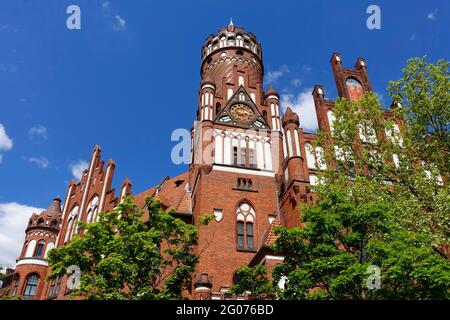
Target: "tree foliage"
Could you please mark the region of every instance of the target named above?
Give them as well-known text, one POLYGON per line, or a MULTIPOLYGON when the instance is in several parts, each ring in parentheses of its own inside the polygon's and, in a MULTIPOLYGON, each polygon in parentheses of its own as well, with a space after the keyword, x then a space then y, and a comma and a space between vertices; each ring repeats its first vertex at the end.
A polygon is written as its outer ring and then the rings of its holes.
MULTIPOLYGON (((318 199, 315 203, 301 206, 302 228, 278 228, 279 237, 273 248, 277 252, 285 254, 285 261, 273 270, 273 287, 283 277, 287 278, 286 287, 277 293, 280 299, 450 299, 450 267, 448 246, 450 242, 449 135, 450 89, 448 62, 440 61, 435 65, 427 63, 425 58, 410 59, 401 79, 390 83, 388 88, 390 96, 402 105, 391 111, 383 110, 375 94, 369 92, 357 102, 338 97, 335 103, 333 133, 320 132, 318 144, 323 147, 328 170, 323 171, 319 177, 320 184, 313 187, 318 199), (372 271, 379 270, 379 278, 372 271)), ((247 271, 251 287, 258 283, 251 282, 252 271, 247 271)))
POLYGON ((237 270, 235 276, 237 283, 232 286, 230 290, 233 293, 240 295, 244 294, 247 291, 251 293, 253 299, 259 300, 268 299, 272 299, 275 297, 276 291, 272 285, 265 271, 264 266, 260 265, 256 265, 258 266, 252 267, 245 266, 237 270))
POLYGON ((148 218, 144 219, 144 210, 140 210, 130 197, 111 211, 99 213, 99 222, 88 224, 79 221, 79 226, 84 232, 83 236, 75 236, 73 240, 64 246, 50 251, 48 257, 51 268, 50 278, 55 278, 65 274, 68 267, 75 264, 82 270, 80 288, 71 293, 72 296, 88 299, 182 299, 182 292, 191 288, 192 274, 198 259, 193 250, 198 238, 198 227, 188 224, 173 216, 173 210, 162 211, 159 201, 155 201, 150 198, 146 199, 146 208, 148 212, 148 218))

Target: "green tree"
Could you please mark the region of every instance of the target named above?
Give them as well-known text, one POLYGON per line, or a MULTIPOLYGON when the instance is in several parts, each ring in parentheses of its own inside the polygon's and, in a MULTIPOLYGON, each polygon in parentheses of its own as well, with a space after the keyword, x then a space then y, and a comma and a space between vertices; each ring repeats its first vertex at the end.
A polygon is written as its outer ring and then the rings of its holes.
POLYGON ((403 78, 390 84, 388 88, 391 97, 402 104, 392 111, 383 110, 375 94, 368 93, 358 101, 351 101, 341 98, 336 100, 334 111, 335 117, 332 134, 320 132, 318 143, 325 149, 325 160, 329 167, 320 176, 320 184, 314 188, 319 200, 315 204, 301 206, 302 228, 278 228, 279 237, 274 246, 275 251, 286 255, 284 263, 277 266, 273 272, 274 284, 283 276, 287 278, 287 286, 278 294, 281 299, 450 299, 450 264, 448 254, 450 239, 450 189, 448 184, 449 154, 449 128, 448 124, 450 84, 447 62, 440 61, 435 65, 426 63, 426 58, 416 58, 409 61, 403 78), (372 289, 377 282, 371 266, 378 266, 381 275, 379 289, 372 289))
POLYGON ((287 299, 450 299, 450 264, 447 258, 437 255, 429 243, 426 234, 410 231, 403 228, 397 222, 398 215, 392 209, 389 185, 383 186, 375 184, 365 177, 356 176, 354 181, 348 182, 348 176, 335 172, 333 177, 327 176, 330 181, 315 188, 320 200, 315 205, 303 207, 302 221, 305 227, 289 229, 282 228, 278 230, 280 236, 275 244, 274 249, 279 252, 289 252, 283 264, 277 266, 274 270, 275 281, 285 275, 288 280, 286 288, 279 297, 287 299), (375 277, 370 271, 370 266, 376 266, 380 269, 379 288, 370 281, 375 277))
POLYGON ((407 126, 404 133, 413 142, 416 147, 415 151, 417 155, 424 158, 435 165, 442 174, 448 177, 450 168, 450 133, 449 129, 450 123, 450 82, 449 61, 440 60, 435 64, 427 63, 427 57, 422 58, 415 58, 408 61, 407 68, 403 69, 404 76, 397 81, 391 81, 389 87, 389 93, 395 102, 400 102, 403 106, 397 110, 397 114, 406 120, 407 126))
POLYGON ((258 265, 254 267, 245 266, 237 270, 235 276, 237 283, 233 285, 230 289, 231 292, 236 294, 241 295, 248 291, 252 294, 252 299, 261 300, 268 299, 272 299, 275 297, 276 291, 268 277, 268 275, 266 274, 264 266, 258 265))
POLYGON ((191 288, 192 274, 198 259, 193 249, 197 243, 198 235, 198 228, 174 217, 171 210, 165 211, 161 209, 159 201, 155 201, 150 198, 146 199, 146 208, 148 212, 148 218, 144 219, 144 210, 140 210, 130 197, 111 211, 99 213, 99 222, 88 224, 79 221, 79 226, 84 233, 83 236, 75 236, 71 242, 59 248, 50 251, 48 257, 51 268, 51 273, 49 277, 53 279, 66 273, 67 268, 72 265, 78 266, 81 270, 80 288, 72 292, 72 296, 88 299, 182 299, 182 292, 191 288))

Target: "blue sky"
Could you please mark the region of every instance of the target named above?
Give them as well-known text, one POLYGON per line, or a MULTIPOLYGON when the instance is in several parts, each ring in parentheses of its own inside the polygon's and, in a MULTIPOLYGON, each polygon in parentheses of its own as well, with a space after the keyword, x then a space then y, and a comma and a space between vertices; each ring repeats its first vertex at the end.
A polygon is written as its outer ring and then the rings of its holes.
POLYGON ((440 58, 450 60, 450 3, 446 1, 384 1, 248 1, 202 1, 48 0, 32 1, 6 0, 1 3, 0 19, 0 206, 0 256, 0 263, 11 262, 11 253, 5 254, 5 246, 21 245, 23 234, 6 224, 17 222, 17 229, 21 231, 32 209, 46 207, 55 195, 65 196, 67 183, 73 178, 74 165, 87 161, 94 144, 101 145, 105 159, 113 158, 116 162, 115 187, 126 177, 132 179, 134 192, 140 192, 157 183, 166 175, 174 176, 187 168, 171 163, 170 152, 175 143, 170 141, 171 132, 178 128, 190 129, 197 109, 197 93, 200 77, 200 50, 205 38, 228 24, 231 16, 235 24, 253 32, 262 44, 266 77, 283 95, 284 109, 288 103, 301 113, 301 121, 309 131, 314 128, 314 117, 311 109, 310 92, 315 83, 325 85, 326 98, 335 98, 336 92, 329 63, 332 52, 341 52, 345 66, 352 67, 358 57, 365 57, 373 88, 388 106, 390 102, 385 89, 389 80, 399 78, 408 58, 427 54, 432 62, 440 58), (71 3, 81 7, 81 30, 67 30, 66 25, 66 9, 71 3), (381 7, 381 30, 368 30, 366 9, 371 3, 381 7))

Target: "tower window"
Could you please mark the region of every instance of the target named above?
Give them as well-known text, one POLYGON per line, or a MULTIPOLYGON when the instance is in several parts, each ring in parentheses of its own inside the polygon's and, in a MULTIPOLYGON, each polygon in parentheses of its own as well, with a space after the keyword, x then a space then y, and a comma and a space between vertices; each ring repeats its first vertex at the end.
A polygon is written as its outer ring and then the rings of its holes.
POLYGON ((220 114, 221 110, 221 104, 220 103, 216 103, 216 117, 220 114))
POLYGON ((239 178, 237 180, 237 189, 246 190, 253 190, 252 184, 252 180, 251 179, 239 178))
POLYGON ((237 166, 238 158, 237 151, 237 147, 235 147, 237 146, 233 147, 233 164, 237 166))
POLYGON ((29 297, 31 297, 35 295, 37 286, 39 281, 39 278, 36 276, 38 275, 32 274, 27 280, 23 295, 29 297))
POLYGON ((246 149, 244 146, 242 149, 241 147, 240 161, 240 165, 244 167, 246 166, 246 149))
POLYGON ((34 257, 38 257, 38 258, 42 257, 43 250, 45 245, 45 241, 44 240, 40 240, 38 244, 35 252, 34 257))
POLYGON ((252 223, 248 223, 246 224, 247 248, 249 249, 253 249, 254 247, 253 227, 253 225, 252 223))
POLYGON ((237 225, 237 245, 239 249, 244 249, 244 223, 242 222, 238 222, 237 225))
POLYGON ((255 158, 254 149, 249 149, 249 167, 251 168, 255 168, 255 158))
POLYGON ((252 250, 255 248, 254 237, 254 232, 255 210, 246 202, 242 202, 237 211, 237 249, 243 250, 247 249, 248 250, 252 250))

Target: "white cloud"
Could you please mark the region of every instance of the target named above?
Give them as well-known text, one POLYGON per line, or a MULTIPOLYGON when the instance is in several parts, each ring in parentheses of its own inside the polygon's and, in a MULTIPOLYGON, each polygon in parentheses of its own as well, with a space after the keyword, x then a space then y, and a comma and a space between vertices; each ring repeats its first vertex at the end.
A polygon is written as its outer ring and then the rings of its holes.
POLYGON ((313 88, 305 88, 304 90, 296 95, 292 94, 281 94, 281 104, 284 111, 289 107, 295 112, 299 115, 300 121, 300 125, 305 131, 310 132, 315 132, 318 127, 316 115, 315 107, 312 95, 313 88))
POLYGON ((287 73, 291 72, 290 71, 287 65, 281 65, 278 69, 273 71, 269 71, 265 78, 265 82, 266 84, 270 84, 275 82, 281 77, 287 73))
POLYGON ((410 39, 412 41, 416 40, 415 39, 416 35, 417 34, 413 33, 410 39))
POLYGON ((47 128, 42 125, 38 125, 38 126, 30 128, 29 131, 28 130, 30 140, 37 143, 40 143, 48 138, 48 133, 47 128))
POLYGON ((0 126, 0 150, 5 151, 11 150, 13 146, 13 142, 12 140, 6 133, 6 131, 3 125, 1 123, 0 126))
MULTIPOLYGON (((12 139, 8 136, 4 127, 1 123, 0 126, 0 151, 7 151, 13 148, 13 143, 12 139)), ((0 154, 0 163, 1 165, 3 158, 3 156, 4 155, 0 154)))
POLYGON ((102 9, 104 10, 108 10, 110 6, 111 3, 109 1, 105 1, 107 2, 102 3, 102 9))
POLYGON ((49 160, 47 158, 43 157, 38 157, 40 158, 34 157, 28 157, 30 158, 26 158, 29 163, 34 164, 38 167, 44 169, 48 168, 49 164, 49 160))
POLYGON ((438 11, 438 9, 436 9, 431 12, 427 14, 427 18, 432 21, 436 21, 437 19, 436 15, 438 11))
POLYGON ((121 16, 117 15, 115 17, 116 20, 114 26, 113 25, 114 30, 118 31, 122 31, 125 30, 127 22, 121 16))
POLYGON ((80 160, 77 162, 69 165, 69 168, 72 174, 76 179, 81 180, 82 174, 84 170, 88 168, 88 162, 87 162, 83 160, 80 160))
POLYGON ((301 85, 303 82, 303 80, 301 79, 296 78, 296 79, 291 80, 291 84, 295 87, 297 87, 301 86, 301 85))
POLYGON ((15 259, 19 256, 24 240, 25 235, 24 233, 29 219, 33 212, 40 213, 43 209, 33 207, 13 202, 7 203, 0 203, 0 264, 11 266, 15 266, 15 259))

